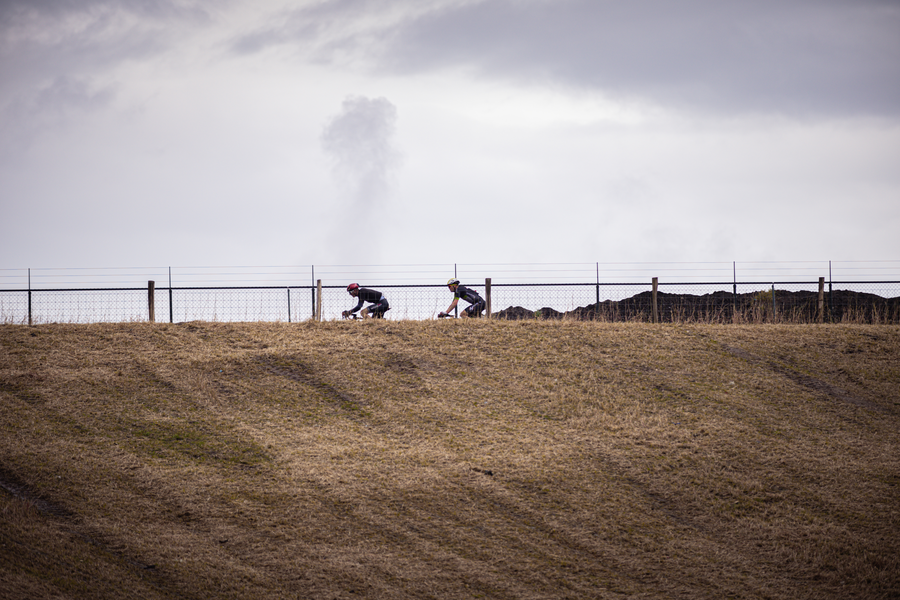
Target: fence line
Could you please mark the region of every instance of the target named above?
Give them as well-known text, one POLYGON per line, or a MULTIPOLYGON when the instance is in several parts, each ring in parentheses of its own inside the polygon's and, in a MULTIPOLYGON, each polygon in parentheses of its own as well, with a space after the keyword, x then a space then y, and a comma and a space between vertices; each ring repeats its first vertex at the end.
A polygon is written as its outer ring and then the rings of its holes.
MULTIPOLYGON (((490 306, 502 308, 492 316, 509 319, 565 317, 602 320, 681 321, 690 320, 792 322, 854 321, 900 323, 900 280, 868 281, 831 281, 819 276, 818 281, 785 281, 778 284, 762 281, 728 282, 667 282, 655 277, 643 282, 556 282, 498 283, 487 277, 483 289, 490 306)), ((312 319, 332 320, 357 302, 346 294, 344 285, 323 285, 320 279, 313 285, 255 286, 158 286, 152 279, 143 287, 0 289, 0 323, 166 321, 280 321, 295 322, 312 319)), ((432 319, 451 302, 452 296, 443 284, 387 284, 370 286, 383 291, 392 305, 388 319, 432 319)))
POLYGON ((0 323, 128 321, 245 320, 298 321, 311 318, 332 319, 354 304, 343 289, 350 280, 385 291, 393 307, 388 318, 413 319, 433 318, 451 300, 442 283, 452 275, 467 284, 491 281, 488 299, 501 317, 555 316, 594 306, 595 311, 580 310, 581 317, 673 320, 688 315, 730 314, 734 319, 738 311, 762 310, 758 294, 773 298, 771 315, 761 312, 761 318, 777 319, 800 309, 795 294, 816 292, 823 277, 828 283, 828 318, 839 321, 863 305, 869 318, 894 318, 900 261, 736 261, 688 263, 674 262, 640 263, 635 262, 357 265, 132 267, 43 269, 0 269, 0 323))
POLYGON ((352 281, 386 284, 415 284, 442 283, 450 277, 479 282, 491 277, 494 283, 612 283, 621 282, 640 283, 650 281, 653 275, 666 282, 692 282, 737 283, 741 281, 763 281, 774 283, 815 280, 823 276, 829 281, 900 281, 900 260, 870 261, 827 261, 682 262, 486 263, 477 264, 453 263, 379 265, 208 266, 0 269, 0 289, 23 289, 141 287, 150 279, 169 287, 295 286, 315 284, 318 279, 325 285, 345 285, 352 281))

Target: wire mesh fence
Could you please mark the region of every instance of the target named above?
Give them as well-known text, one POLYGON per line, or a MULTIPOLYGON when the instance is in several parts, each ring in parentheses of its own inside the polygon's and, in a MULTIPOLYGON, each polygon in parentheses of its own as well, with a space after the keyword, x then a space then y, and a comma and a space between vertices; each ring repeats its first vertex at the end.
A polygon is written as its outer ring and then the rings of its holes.
POLYGON ((171 304, 172 308, 172 320, 181 321, 192 321, 197 320, 231 322, 262 321, 284 321, 293 322, 311 318, 312 310, 307 307, 310 292, 304 294, 302 289, 280 288, 255 288, 249 287, 223 288, 185 288, 173 289, 171 304), (300 301, 305 295, 307 302, 300 301))
POLYGON ((268 267, 196 267, 131 270, 0 270, 0 281, 8 288, 0 290, 0 323, 75 323, 153 321, 161 322, 210 321, 230 322, 247 321, 297 322, 317 318, 335 320, 358 302, 345 291, 349 281, 384 292, 391 306, 385 318, 397 320, 433 319, 450 305, 453 295, 444 283, 448 277, 456 277, 490 301, 491 317, 504 319, 565 318, 614 321, 809 322, 859 322, 900 323, 900 260, 890 270, 884 263, 866 263, 855 270, 829 263, 801 264, 776 262, 768 280, 739 281, 738 272, 759 274, 758 266, 733 263, 653 264, 574 263, 546 265, 436 265, 268 267), (857 280, 839 281, 826 277, 836 271, 858 275, 857 280), (783 273, 826 274, 807 279, 784 279, 783 273), (83 283, 124 283, 118 287, 86 287, 83 283), (705 281, 687 279, 711 268, 705 281), (654 275, 653 267, 666 274, 665 278, 654 275), (651 279, 658 278, 655 293, 651 279), (874 279, 888 274, 891 279, 874 279))
POLYGON ((8 290, 0 294, 0 323, 27 324, 29 321, 29 299, 30 293, 27 291, 8 290))

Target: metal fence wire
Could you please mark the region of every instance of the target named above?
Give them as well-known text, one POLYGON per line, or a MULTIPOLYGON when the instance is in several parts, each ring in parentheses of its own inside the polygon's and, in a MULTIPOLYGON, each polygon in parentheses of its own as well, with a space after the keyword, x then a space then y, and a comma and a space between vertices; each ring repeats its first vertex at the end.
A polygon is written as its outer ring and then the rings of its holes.
POLYGON ((251 267, 0 269, 0 323, 18 324, 153 321, 160 322, 210 321, 231 322, 248 321, 297 322, 318 318, 334 321, 357 303, 345 290, 350 281, 384 292, 391 306, 385 318, 396 320, 431 320, 448 307, 454 297, 444 282, 452 276, 490 301, 491 318, 507 319, 560 318, 617 321, 837 322, 900 323, 900 261, 837 262, 807 261, 803 262, 721 263, 616 263, 359 265, 251 267), (822 304, 818 292, 824 281, 822 304))
MULTIPOLYGON (((318 286, 291 286, 165 287, 152 289, 152 303, 149 288, 123 288, 0 290, 0 322, 10 324, 129 322, 153 320, 157 322, 211 321, 216 322, 299 322, 316 318, 318 310, 322 320, 340 320, 342 311, 355 307, 358 301, 349 295, 343 285, 321 286, 321 304, 317 306, 318 286)), ((655 297, 656 319, 662 322, 837 322, 900 323, 900 281, 874 282, 827 282, 820 306, 819 281, 782 283, 748 282, 723 286, 721 282, 701 282, 659 283, 655 297)), ((654 296, 652 283, 588 283, 507 283, 490 285, 491 317, 501 319, 569 319, 609 321, 654 321, 654 296)), ((385 317, 394 320, 431 320, 450 305, 454 294, 443 284, 410 284, 362 285, 382 291, 392 306, 385 317)), ((486 298, 486 285, 463 282, 486 298)), ((461 301, 456 311, 461 311, 467 304, 461 301)))

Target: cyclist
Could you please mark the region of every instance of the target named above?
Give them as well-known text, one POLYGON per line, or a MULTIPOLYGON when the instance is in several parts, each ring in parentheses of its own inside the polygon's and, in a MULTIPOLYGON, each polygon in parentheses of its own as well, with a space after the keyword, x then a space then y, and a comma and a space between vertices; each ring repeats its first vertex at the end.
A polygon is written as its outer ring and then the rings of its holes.
POLYGON ((347 291, 350 295, 359 299, 358 303, 355 307, 348 311, 346 310, 342 312, 342 316, 346 318, 361 310, 360 314, 364 318, 370 314, 374 318, 383 318, 386 311, 390 309, 389 303, 384 295, 379 291, 367 288, 361 287, 356 283, 352 283, 347 287, 347 291), (373 304, 365 308, 363 306, 366 301, 373 304))
POLYGON ((450 312, 456 307, 459 300, 462 299, 470 303, 470 306, 464 309, 461 315, 463 317, 480 317, 486 306, 486 302, 474 289, 461 285, 458 279, 452 278, 447 283, 448 287, 454 294, 454 299, 446 311, 438 314, 439 318, 450 316, 450 312))

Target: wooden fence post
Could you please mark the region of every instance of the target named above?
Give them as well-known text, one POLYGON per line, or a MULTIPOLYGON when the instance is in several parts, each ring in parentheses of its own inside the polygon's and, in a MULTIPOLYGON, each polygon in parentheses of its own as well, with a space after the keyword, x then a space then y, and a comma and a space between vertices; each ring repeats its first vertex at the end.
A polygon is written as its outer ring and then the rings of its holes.
POLYGON ((150 280, 152 281, 148 281, 148 302, 149 322, 155 323, 155 281, 150 280))
POLYGON ((321 321, 322 317, 322 280, 318 278, 317 282, 316 293, 316 305, 315 320, 321 321))
POLYGON ((737 308, 738 310, 737 301, 737 291, 736 268, 736 261, 733 261, 733 289, 732 322, 734 322, 737 317, 737 308))
POLYGON ((489 320, 491 317, 491 310, 492 306, 491 293, 491 278, 485 278, 485 289, 486 311, 486 316, 489 320))
POLYGON ((653 323, 658 323, 659 319, 658 314, 658 304, 657 300, 658 292, 658 277, 652 277, 652 303, 651 308, 652 312, 651 317, 653 323))
POLYGON ((777 322, 777 309, 775 293, 775 284, 773 283, 771 288, 772 296, 772 305, 773 309, 772 316, 772 321, 773 323, 777 322))
POLYGON ((824 277, 819 278, 818 296, 817 313, 817 317, 818 323, 822 324, 824 321, 824 277))

